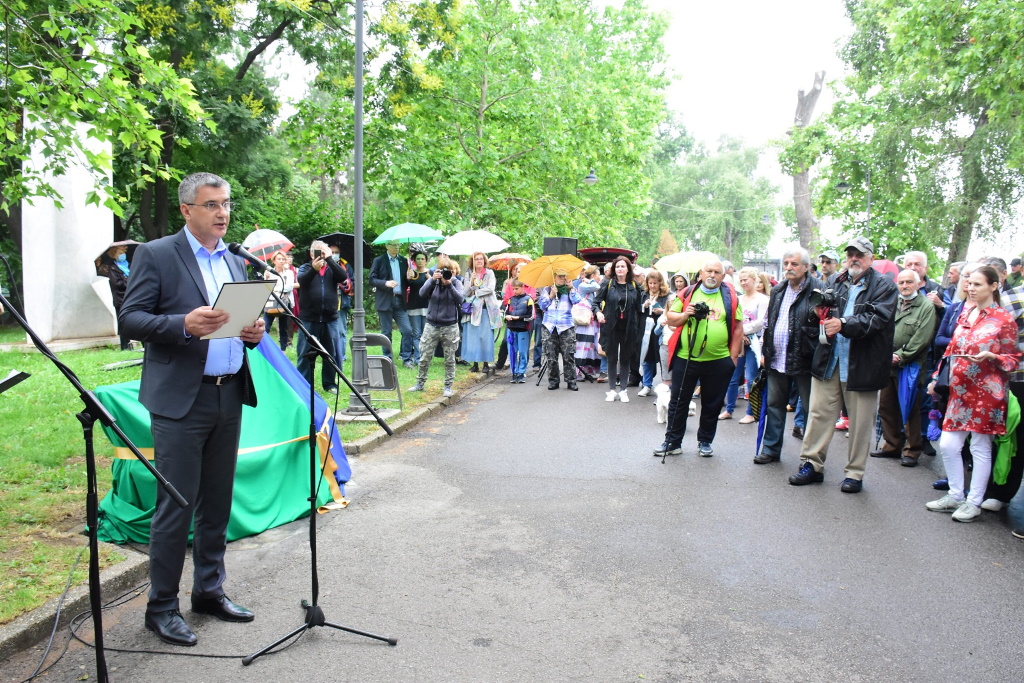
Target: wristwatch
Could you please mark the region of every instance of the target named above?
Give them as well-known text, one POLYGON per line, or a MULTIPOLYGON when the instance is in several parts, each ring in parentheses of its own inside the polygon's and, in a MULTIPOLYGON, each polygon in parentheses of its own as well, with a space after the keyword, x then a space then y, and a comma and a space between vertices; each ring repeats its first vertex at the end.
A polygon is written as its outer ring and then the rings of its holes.
POLYGON ((841 326, 845 326, 846 322, 847 322, 846 318, 842 317, 841 319, 840 317, 841 326))

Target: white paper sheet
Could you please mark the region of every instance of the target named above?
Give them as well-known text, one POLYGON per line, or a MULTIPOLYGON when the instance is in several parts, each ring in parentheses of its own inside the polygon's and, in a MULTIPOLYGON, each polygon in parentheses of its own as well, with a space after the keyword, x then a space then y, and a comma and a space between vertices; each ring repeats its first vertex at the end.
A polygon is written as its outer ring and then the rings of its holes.
POLYGON ((213 339, 239 337, 243 328, 251 325, 261 316, 275 282, 266 280, 252 280, 239 282, 228 282, 223 285, 213 306, 214 309, 225 311, 230 315, 229 321, 214 333, 202 337, 202 339, 213 339))

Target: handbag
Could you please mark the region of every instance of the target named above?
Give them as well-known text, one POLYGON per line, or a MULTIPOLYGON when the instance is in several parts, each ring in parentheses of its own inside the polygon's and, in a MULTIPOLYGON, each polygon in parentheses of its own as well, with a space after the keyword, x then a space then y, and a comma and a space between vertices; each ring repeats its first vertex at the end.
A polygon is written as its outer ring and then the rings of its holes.
POLYGON ((582 326, 590 325, 593 319, 593 313, 589 305, 584 302, 581 302, 574 305, 571 310, 573 322, 577 325, 582 326))
POLYGON ((472 314, 473 310, 473 301, 469 300, 464 300, 460 306, 461 313, 468 315, 472 314))
POLYGON ((940 361, 934 379, 934 384, 933 391, 939 398, 937 408, 943 412, 948 401, 950 391, 951 367, 948 357, 943 357, 940 361))

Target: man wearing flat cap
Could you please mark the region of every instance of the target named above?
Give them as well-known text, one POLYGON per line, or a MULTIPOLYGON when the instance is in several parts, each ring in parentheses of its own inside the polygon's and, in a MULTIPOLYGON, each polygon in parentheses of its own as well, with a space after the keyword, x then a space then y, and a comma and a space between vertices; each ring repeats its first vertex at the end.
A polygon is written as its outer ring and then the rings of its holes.
POLYGON ((1010 272, 1005 279, 1003 287, 1004 291, 1009 291, 1024 284, 1024 273, 1022 273, 1022 260, 1019 258, 1013 258, 1010 262, 1010 272))
POLYGON ((801 451, 802 463, 798 473, 789 478, 790 484, 799 486, 823 481, 826 456, 843 399, 849 415, 848 459, 841 491, 854 494, 861 490, 865 467, 870 451, 878 392, 889 383, 895 326, 894 322, 898 292, 895 282, 873 270, 874 246, 867 237, 855 237, 846 245, 846 270, 837 276, 833 285, 836 301, 824 313, 819 331, 819 344, 812 359, 809 416, 801 451))

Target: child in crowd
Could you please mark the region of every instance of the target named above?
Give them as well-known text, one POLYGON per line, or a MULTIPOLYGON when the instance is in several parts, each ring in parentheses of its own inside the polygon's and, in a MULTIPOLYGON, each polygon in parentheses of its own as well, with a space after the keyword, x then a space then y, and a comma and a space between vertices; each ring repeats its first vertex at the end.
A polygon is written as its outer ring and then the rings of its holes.
POLYGON ((531 322, 535 316, 534 300, 525 291, 524 284, 517 279, 512 279, 512 295, 509 299, 505 312, 505 318, 507 326, 507 338, 512 374, 511 383, 525 383, 525 373, 527 368, 531 322))

